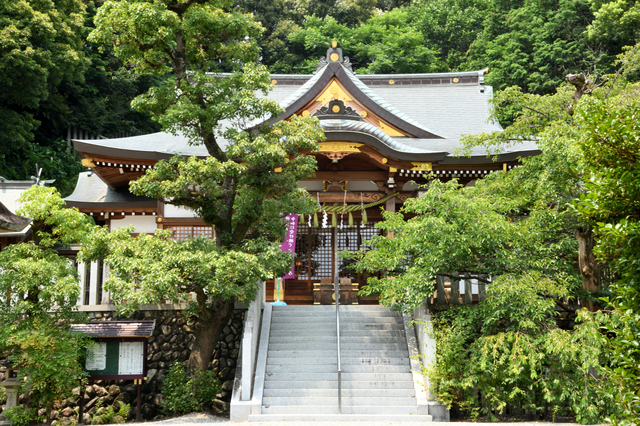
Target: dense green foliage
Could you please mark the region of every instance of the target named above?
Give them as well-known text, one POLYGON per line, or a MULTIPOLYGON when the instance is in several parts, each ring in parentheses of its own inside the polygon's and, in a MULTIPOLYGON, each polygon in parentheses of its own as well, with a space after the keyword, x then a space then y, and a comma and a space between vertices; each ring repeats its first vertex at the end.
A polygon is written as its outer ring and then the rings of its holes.
POLYGON ((425 1, 417 0, 409 4, 377 10, 368 14, 351 13, 349 20, 334 8, 297 8, 297 3, 272 3, 269 9, 249 2, 243 5, 247 11, 256 11, 257 19, 264 23, 268 30, 261 42, 264 63, 274 72, 298 73, 313 72, 319 57, 323 56, 330 41, 335 40, 350 58, 357 72, 370 73, 445 72, 489 68, 488 83, 499 89, 518 84, 524 91, 541 94, 552 93, 568 73, 586 71, 598 75, 612 71, 612 61, 625 45, 635 44, 634 7, 628 2, 603 4, 586 0, 574 1, 555 0, 551 1, 533 0, 506 2, 499 0, 441 0, 425 1), (281 11, 281 19, 276 19, 275 10, 281 11), (615 37, 608 34, 617 29, 619 34, 615 37))
POLYGON ((608 301, 615 310, 611 321, 608 325, 609 332, 616 337, 611 340, 611 377, 617 386, 616 403, 624 410, 620 418, 637 419, 640 414, 640 330, 640 248, 638 244, 640 233, 640 206, 637 199, 640 194, 640 119, 638 113, 640 102, 640 86, 629 86, 607 98, 595 97, 584 101, 579 118, 584 124, 584 132, 581 141, 590 175, 586 183, 586 194, 579 200, 578 207, 583 214, 597 223, 595 231, 600 236, 596 249, 601 259, 612 266, 619 280, 612 285, 614 296, 608 301))
POLYGON ((118 72, 121 65, 110 52, 99 53, 96 46, 86 41, 86 37, 93 26, 93 16, 100 1, 23 1, 3 0, 0 4, 0 55, 3 59, 0 70, 0 114, 3 118, 0 139, 0 175, 8 179, 23 180, 35 175, 36 164, 43 169, 43 177, 56 180, 54 186, 67 196, 74 188, 78 173, 83 170, 79 158, 67 143, 68 129, 79 129, 95 137, 101 135, 113 138, 117 135, 149 133, 160 129, 149 120, 148 115, 133 111, 130 107, 131 99, 149 87, 149 79, 137 77, 128 72, 118 72))
POLYGON ((338 40, 342 49, 349 54, 354 67, 360 73, 393 73, 434 72, 440 69, 436 56, 437 52, 426 46, 424 37, 416 27, 412 24, 409 11, 402 9, 395 9, 387 13, 375 16, 355 28, 350 28, 344 24, 340 24, 335 18, 328 16, 323 19, 312 17, 305 22, 305 27, 289 34, 289 41, 295 51, 307 51, 307 59, 297 65, 296 71, 310 73, 316 70, 319 57, 325 57, 327 46, 331 45, 331 40, 338 40))
POLYGON ((221 388, 219 381, 213 372, 209 370, 197 372, 195 376, 189 376, 185 371, 185 364, 180 362, 175 362, 171 367, 163 382, 162 391, 162 402, 163 410, 168 414, 183 414, 200 410, 211 407, 216 396, 220 392, 221 388))
POLYGON ((0 73, 2 84, 0 92, 0 115, 3 119, 4 128, 0 135, 0 145, 5 155, 12 147, 25 145, 32 140, 34 128, 38 125, 32 113, 42 102, 55 93, 58 86, 64 81, 72 81, 81 77, 87 62, 82 51, 82 30, 85 6, 80 0, 65 0, 32 2, 25 0, 1 0, 0 5, 0 55, 3 59, 0 65, 0 73))
POLYGON ((606 341, 601 336, 598 322, 592 313, 583 310, 579 312, 574 329, 570 331, 558 328, 556 321, 559 313, 556 309, 556 298, 569 295, 563 285, 544 278, 539 274, 527 274, 520 277, 505 275, 492 282, 487 292, 487 299, 477 307, 459 307, 437 315, 434 324, 434 333, 437 340, 437 362, 426 371, 432 385, 432 390, 448 407, 454 403, 474 417, 481 415, 494 419, 508 406, 545 416, 551 421, 557 416, 574 416, 579 423, 594 424, 619 411, 611 395, 615 388, 601 364, 607 360, 606 341))
POLYGON ((589 1, 545 0, 527 0, 515 3, 496 0, 491 3, 492 13, 486 15, 483 24, 483 31, 473 43, 470 52, 471 61, 469 65, 476 68, 488 67, 490 72, 486 81, 499 90, 512 85, 517 85, 527 92, 538 93, 552 93, 564 80, 565 75, 572 72, 606 73, 611 71, 611 62, 619 50, 611 49, 605 44, 588 40, 586 30, 593 17, 589 1))
POLYGON ((33 241, 11 245, 0 252, 0 293, 1 297, 0 310, 0 351, 19 371, 19 379, 24 379, 23 390, 29 389, 29 398, 25 401, 26 409, 44 407, 49 414, 55 402, 67 398, 84 375, 80 361, 86 338, 70 330, 70 324, 84 321, 86 316, 76 311, 76 303, 80 294, 80 288, 75 268, 70 260, 59 255, 54 246, 81 242, 92 225, 92 220, 74 209, 67 209, 55 189, 38 186, 34 186, 23 193, 21 200, 27 203, 18 213, 32 218, 33 241))

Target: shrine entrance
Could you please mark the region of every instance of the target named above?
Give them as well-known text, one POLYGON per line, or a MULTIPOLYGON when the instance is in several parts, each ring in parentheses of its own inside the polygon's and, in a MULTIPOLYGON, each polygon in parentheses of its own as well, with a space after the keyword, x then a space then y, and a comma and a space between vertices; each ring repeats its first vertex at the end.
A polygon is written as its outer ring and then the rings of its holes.
MULTIPOLYGON (((317 227, 309 226, 308 222, 298 224, 296 243, 295 278, 285 280, 284 301, 289 304, 329 304, 334 303, 333 290, 333 282, 337 271, 341 284, 340 302, 347 304, 377 304, 377 298, 373 296, 357 296, 357 292, 366 282, 366 275, 357 273, 350 267, 354 262, 349 259, 342 259, 335 254, 345 250, 352 251, 370 248, 363 242, 376 235, 380 235, 381 231, 375 227, 373 223, 348 227, 345 220, 341 227, 340 215, 338 215, 337 226, 332 228, 330 218, 326 227, 322 227, 322 223, 317 227)), ((267 283, 267 300, 273 298, 273 283, 267 283)))

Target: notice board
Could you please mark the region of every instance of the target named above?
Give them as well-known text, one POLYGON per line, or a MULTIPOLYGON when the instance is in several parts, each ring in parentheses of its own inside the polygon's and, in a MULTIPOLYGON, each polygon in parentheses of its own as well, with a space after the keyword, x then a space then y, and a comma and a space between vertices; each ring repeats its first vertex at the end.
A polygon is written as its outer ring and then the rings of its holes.
POLYGON ((145 341, 139 341, 104 340, 106 341, 95 341, 87 347, 87 354, 85 364, 85 369, 92 380, 136 379, 144 379, 145 341))

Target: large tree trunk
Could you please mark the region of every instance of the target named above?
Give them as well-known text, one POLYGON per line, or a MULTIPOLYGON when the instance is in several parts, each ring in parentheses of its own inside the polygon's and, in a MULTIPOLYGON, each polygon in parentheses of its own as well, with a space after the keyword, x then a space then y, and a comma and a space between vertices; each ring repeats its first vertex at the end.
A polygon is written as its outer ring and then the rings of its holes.
MULTIPOLYGON (((579 269, 582 276, 582 288, 590 292, 596 291, 600 289, 600 266, 596 263, 593 251, 594 243, 594 238, 592 226, 577 227, 575 234, 579 245, 578 260, 579 269)), ((584 299, 581 299, 581 306, 586 308, 593 312, 599 308, 596 302, 584 299)))
POLYGON ((194 345, 187 364, 188 371, 192 373, 196 371, 203 371, 207 370, 218 341, 218 338, 228 320, 233 313, 233 309, 234 303, 225 301, 219 299, 214 302, 212 307, 206 311, 200 310, 200 316, 195 328, 195 338, 194 345))

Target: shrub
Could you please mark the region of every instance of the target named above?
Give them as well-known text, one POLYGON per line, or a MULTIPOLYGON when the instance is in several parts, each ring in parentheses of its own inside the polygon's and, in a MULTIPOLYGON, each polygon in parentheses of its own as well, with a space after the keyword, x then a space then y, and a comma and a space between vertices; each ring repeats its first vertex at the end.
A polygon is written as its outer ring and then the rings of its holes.
POLYGON ((5 415, 7 419, 12 426, 29 426, 36 423, 41 423, 45 420, 45 416, 38 416, 36 408, 25 408, 21 406, 16 406, 6 410, 5 415))
POLYGON ((605 340, 600 331, 599 316, 584 310, 579 311, 574 330, 561 330, 556 323, 556 297, 566 297, 566 292, 557 284, 535 273, 519 277, 509 276, 502 277, 493 282, 487 293, 487 299, 478 306, 453 309, 436 315, 434 322, 434 332, 437 343, 436 364, 426 370, 437 398, 450 407, 455 403, 473 418, 484 414, 493 420, 509 406, 535 413, 545 413, 553 417, 557 415, 573 415, 580 423, 600 423, 617 410, 612 395, 611 384, 602 365, 606 363, 605 340))
MULTIPOLYGON (((97 409, 96 414, 92 417, 91 422, 92 425, 120 424, 125 422, 128 416, 130 405, 122 403, 121 401, 117 401, 119 407, 116 411, 115 405, 109 406, 99 415, 97 409)), ((99 400, 97 406, 99 406, 100 402, 99 400)))
POLYGON ((184 363, 177 362, 173 364, 163 382, 162 395, 162 402, 163 410, 167 413, 173 413, 182 414, 200 410, 213 404, 213 401, 221 389, 219 381, 212 371, 199 371, 193 376, 186 373, 184 363))

